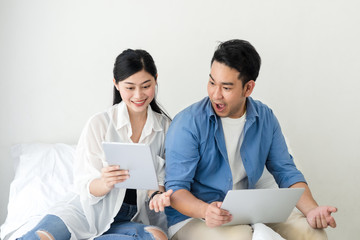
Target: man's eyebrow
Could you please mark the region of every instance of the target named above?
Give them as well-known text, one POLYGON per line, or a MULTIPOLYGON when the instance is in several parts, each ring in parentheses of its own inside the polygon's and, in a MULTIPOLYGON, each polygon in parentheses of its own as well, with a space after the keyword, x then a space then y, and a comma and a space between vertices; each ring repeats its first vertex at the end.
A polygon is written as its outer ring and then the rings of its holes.
MULTIPOLYGON (((235 85, 231 82, 222 82, 219 84, 224 85, 232 86, 235 85)), ((211 74, 209 74, 209 76, 214 82, 215 80, 211 74)))
POLYGON ((235 85, 231 82, 221 82, 221 85, 226 85, 231 86, 235 85))
POLYGON ((209 74, 209 76, 214 82, 215 80, 211 74, 209 74))

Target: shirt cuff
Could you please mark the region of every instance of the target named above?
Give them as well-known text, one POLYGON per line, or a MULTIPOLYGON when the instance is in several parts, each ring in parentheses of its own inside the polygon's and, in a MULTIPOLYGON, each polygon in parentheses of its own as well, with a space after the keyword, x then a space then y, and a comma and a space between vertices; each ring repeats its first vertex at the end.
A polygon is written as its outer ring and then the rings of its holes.
POLYGON ((90 183, 95 179, 97 178, 93 178, 89 180, 86 187, 86 194, 89 200, 89 204, 92 205, 93 205, 97 203, 102 199, 106 196, 105 195, 103 196, 98 197, 93 195, 93 194, 90 193, 90 183))

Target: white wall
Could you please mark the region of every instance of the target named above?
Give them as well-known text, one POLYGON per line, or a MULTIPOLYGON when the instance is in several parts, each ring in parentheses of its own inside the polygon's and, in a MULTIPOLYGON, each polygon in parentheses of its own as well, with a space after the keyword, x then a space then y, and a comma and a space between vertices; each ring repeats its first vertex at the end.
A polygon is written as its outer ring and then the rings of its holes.
POLYGON ((338 206, 339 210, 335 215, 338 223, 338 228, 328 230, 329 239, 355 239, 360 233, 356 218, 360 212, 358 182, 359 184, 360 155, 358 149, 360 145, 360 115, 359 111, 360 63, 359 3, 355 1, 335 1, 323 0, 289 1, 285 0, 265 1, 242 1, 236 0, 218 1, 124 0, 82 1, 64 0, 60 1, 40 0, 0 0, 0 154, 0 224, 5 220, 9 186, 13 173, 9 152, 11 144, 27 142, 54 142, 75 143, 87 118, 93 114, 111 105, 112 83, 112 68, 115 57, 126 48, 144 48, 153 55, 159 69, 159 99, 172 116, 182 109, 205 96, 210 60, 218 41, 239 38, 248 40, 256 47, 263 59, 262 69, 253 96, 267 103, 277 115, 314 194, 319 203, 338 206))

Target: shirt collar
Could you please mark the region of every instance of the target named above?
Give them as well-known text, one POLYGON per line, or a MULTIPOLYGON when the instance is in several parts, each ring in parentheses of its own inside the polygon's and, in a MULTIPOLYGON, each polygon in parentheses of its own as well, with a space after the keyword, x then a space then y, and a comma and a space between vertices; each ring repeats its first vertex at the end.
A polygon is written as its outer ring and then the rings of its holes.
POLYGON ((124 127, 125 126, 129 125, 130 127, 130 123, 129 116, 126 104, 122 101, 118 104, 118 110, 116 128, 118 130, 124 127))
MULTIPOLYGON (((150 134, 152 130, 157 131, 162 131, 163 129, 158 119, 155 114, 152 110, 151 106, 149 104, 147 111, 147 119, 143 129, 143 134, 146 136, 150 134)), ((126 105, 122 100, 118 105, 118 114, 116 128, 118 130, 126 126, 130 128, 131 130, 131 127, 128 110, 126 105)))
POLYGON ((207 114, 209 119, 215 122, 217 122, 217 116, 212 107, 212 105, 209 97, 207 97, 207 103, 205 109, 205 110, 207 114))
POLYGON ((246 113, 247 111, 246 119, 254 118, 258 116, 259 116, 257 111, 254 105, 255 105, 255 104, 254 100, 250 97, 247 97, 246 107, 247 105, 246 113))

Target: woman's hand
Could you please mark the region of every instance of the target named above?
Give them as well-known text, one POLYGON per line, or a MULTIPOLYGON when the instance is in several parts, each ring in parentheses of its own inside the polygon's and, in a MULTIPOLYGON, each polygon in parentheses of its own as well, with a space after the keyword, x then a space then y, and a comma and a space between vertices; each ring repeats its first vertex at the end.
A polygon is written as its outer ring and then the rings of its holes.
POLYGON ((155 212, 164 211, 164 208, 168 206, 170 206, 170 197, 173 191, 171 189, 161 194, 157 194, 150 200, 149 205, 150 210, 154 210, 155 212))
POLYGON ((120 183, 125 181, 130 177, 129 172, 128 170, 120 169, 120 166, 116 165, 110 165, 112 166, 105 167, 101 169, 101 177, 93 180, 90 185, 90 193, 95 196, 99 197, 105 195, 113 189, 115 184, 120 183))
POLYGON ((105 167, 101 169, 101 180, 104 184, 105 187, 110 190, 113 189, 115 184, 120 183, 125 181, 130 177, 129 172, 128 170, 120 169, 120 166, 118 165, 110 165, 112 166, 105 167))

